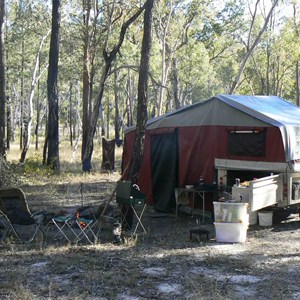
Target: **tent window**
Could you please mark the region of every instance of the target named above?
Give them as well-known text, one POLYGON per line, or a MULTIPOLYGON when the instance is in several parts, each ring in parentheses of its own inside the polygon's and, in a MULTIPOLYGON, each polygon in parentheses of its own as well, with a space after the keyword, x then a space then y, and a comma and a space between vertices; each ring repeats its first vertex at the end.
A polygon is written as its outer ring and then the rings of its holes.
POLYGON ((258 132, 246 131, 232 131, 228 133, 228 154, 231 156, 240 156, 261 157, 265 157, 265 135, 266 137, 265 131, 258 132))

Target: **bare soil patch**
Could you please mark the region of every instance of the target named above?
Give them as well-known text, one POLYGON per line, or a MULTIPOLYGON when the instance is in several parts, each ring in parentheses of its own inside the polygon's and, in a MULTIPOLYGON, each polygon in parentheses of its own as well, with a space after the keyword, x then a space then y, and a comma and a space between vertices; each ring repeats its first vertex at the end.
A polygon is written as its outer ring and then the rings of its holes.
MULTIPOLYGON (((214 225, 210 223, 201 226, 209 231, 209 240, 194 238, 190 240, 189 232, 196 224, 195 217, 182 215, 178 218, 172 215, 154 213, 150 207, 144 216, 144 223, 149 232, 146 236, 141 236, 122 245, 113 245, 112 227, 106 225, 100 234, 101 242, 97 245, 57 243, 49 241, 45 246, 39 240, 29 245, 20 245, 9 242, 0 245, 0 299, 115 299, 126 300, 149 299, 300 299, 300 223, 298 215, 269 227, 249 226, 246 243, 218 243, 215 239, 214 225)), ((79 205, 98 205, 107 199, 112 191, 118 176, 111 175, 105 179, 67 184, 63 182, 57 185, 27 186, 22 187, 27 196, 31 210, 45 209, 52 213, 65 211, 79 205)))

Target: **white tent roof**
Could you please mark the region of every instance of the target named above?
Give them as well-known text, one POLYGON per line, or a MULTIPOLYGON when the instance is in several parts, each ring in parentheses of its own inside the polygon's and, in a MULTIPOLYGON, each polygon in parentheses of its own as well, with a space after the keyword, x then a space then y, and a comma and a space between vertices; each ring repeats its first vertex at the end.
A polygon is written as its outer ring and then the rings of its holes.
POLYGON ((280 97, 274 96, 248 96, 226 95, 218 95, 217 98, 229 105, 264 122, 274 125, 280 129, 283 140, 286 156, 286 162, 300 159, 300 107, 288 102, 280 97))

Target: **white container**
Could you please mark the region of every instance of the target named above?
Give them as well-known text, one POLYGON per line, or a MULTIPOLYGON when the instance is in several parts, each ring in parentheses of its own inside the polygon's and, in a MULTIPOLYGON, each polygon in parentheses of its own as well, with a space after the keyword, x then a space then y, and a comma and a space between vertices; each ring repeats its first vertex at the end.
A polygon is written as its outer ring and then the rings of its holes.
POLYGON ((247 235, 248 223, 221 223, 215 222, 216 240, 218 242, 242 243, 246 242, 247 235))
POLYGON ((252 212, 250 212, 249 215, 249 221, 250 225, 256 225, 258 221, 258 212, 256 211, 252 212))
POLYGON ((234 223, 243 223, 248 224, 249 222, 249 216, 248 203, 239 203, 217 202, 213 202, 214 206, 214 210, 215 222, 234 223))
POLYGON ((262 212, 258 212, 259 225, 262 226, 272 226, 273 218, 273 212, 271 211, 260 211, 262 212))

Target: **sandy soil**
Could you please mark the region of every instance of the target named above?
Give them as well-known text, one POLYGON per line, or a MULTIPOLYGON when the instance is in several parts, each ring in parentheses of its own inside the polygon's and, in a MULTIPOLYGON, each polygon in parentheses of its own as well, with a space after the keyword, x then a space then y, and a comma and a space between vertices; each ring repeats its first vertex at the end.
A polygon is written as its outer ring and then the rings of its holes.
MULTIPOLYGON (((255 225, 248 227, 246 243, 221 243, 216 241, 214 224, 210 223, 200 226, 209 231, 209 240, 195 236, 190 240, 189 230, 196 226, 196 218, 184 214, 177 218, 173 215, 160 214, 153 212, 150 207, 142 220, 149 233, 120 245, 113 244, 112 228, 107 224, 103 228, 100 235, 101 242, 95 245, 81 244, 73 245, 63 242, 49 241, 45 246, 40 240, 30 245, 19 245, 9 241, 0 245, 0 299, 113 299, 126 300, 149 299, 300 299, 300 223, 298 215, 293 215, 288 219, 266 227, 255 225)), ((82 203, 99 204, 99 199, 103 199, 102 184, 96 183, 82 193, 78 193, 78 187, 58 186, 50 199, 49 192, 43 194, 44 187, 23 187, 27 193, 30 206, 36 209, 45 208, 51 211, 64 211, 82 203)), ((104 188, 109 190, 109 184, 105 183, 104 188)))

